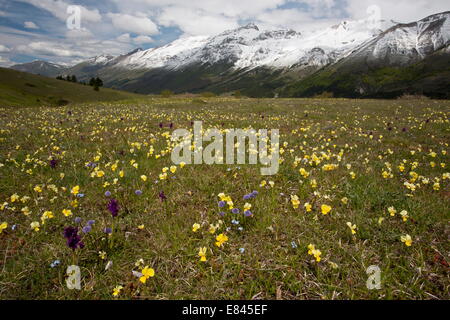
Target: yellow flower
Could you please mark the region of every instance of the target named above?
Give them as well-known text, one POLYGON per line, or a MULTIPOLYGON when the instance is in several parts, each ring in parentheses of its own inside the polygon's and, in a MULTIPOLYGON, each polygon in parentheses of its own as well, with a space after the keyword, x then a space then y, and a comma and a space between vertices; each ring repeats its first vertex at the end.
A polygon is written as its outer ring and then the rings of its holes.
POLYGON ((249 203, 245 203, 244 206, 244 211, 247 211, 251 209, 252 205, 249 203))
POLYGON ((142 175, 140 176, 141 180, 145 181, 143 182, 147 181, 147 176, 146 175, 142 175))
POLYGON ((436 191, 439 191, 440 190, 440 186, 439 182, 435 182, 433 185, 433 189, 436 191))
POLYGON ((105 260, 107 255, 105 251, 100 251, 98 252, 99 254, 100 259, 104 260, 104 258, 105 260))
POLYGON ((150 267, 146 266, 141 270, 142 276, 141 275, 140 280, 142 283, 146 283, 147 279, 154 276, 155 272, 153 268, 148 268, 150 267))
POLYGON ((103 177, 105 173, 103 172, 105 171, 99 170, 96 172, 96 176, 99 177, 103 177))
POLYGON ((62 212, 64 215, 64 216, 68 217, 72 215, 72 211, 68 209, 63 209, 62 212))
POLYGON ((184 167, 186 163, 184 162, 180 162, 179 166, 180 164, 180 168, 183 168, 184 167))
POLYGON ((294 209, 297 209, 298 208, 300 203, 299 199, 297 195, 291 195, 291 202, 294 209))
POLYGON ((228 237, 222 233, 220 234, 216 237, 216 246, 221 247, 224 243, 228 241, 228 237))
POLYGON ((71 194, 76 195, 80 192, 79 191, 80 187, 78 185, 74 187, 71 189, 71 194))
POLYGON ((177 168, 176 166, 171 166, 170 169, 171 172, 174 173, 176 172, 177 168))
POLYGON ((351 225, 353 224, 350 222, 345 223, 347 224, 347 225, 350 229, 352 234, 356 234, 356 228, 357 228, 356 224, 351 225))
POLYGON ((201 247, 203 248, 199 248, 198 256, 200 257, 200 261, 204 262, 207 261, 206 256, 206 252, 207 248, 205 247, 201 247))
POLYGON ((306 212, 311 212, 312 210, 312 206, 311 204, 307 202, 307 203, 304 204, 304 205, 306 212))
POLYGON ((321 251, 316 249, 314 245, 313 244, 309 244, 307 248, 308 248, 308 253, 309 255, 313 255, 317 262, 320 262, 321 260, 321 251))
POLYGON ((119 172, 119 177, 123 178, 124 176, 124 171, 122 170, 120 171, 119 172))
POLYGON ((262 180, 260 184, 260 187, 264 187, 267 183, 266 180, 262 180))
POLYGON ((388 213, 389 211, 390 216, 395 216, 396 212, 397 212, 395 208, 391 206, 391 207, 388 208, 388 213))
POLYGON ((7 222, 2 222, 4 223, 0 224, 0 235, 3 231, 3 230, 7 228, 8 226, 7 222))
POLYGON ((411 246, 412 244, 412 239, 409 234, 406 234, 404 237, 402 234, 401 239, 401 240, 404 244, 405 243, 406 246, 411 246))
POLYGON ((116 286, 113 290, 113 294, 111 295, 115 296, 118 296, 123 288, 123 286, 119 285, 120 286, 116 286))
POLYGON ((409 216, 408 217, 408 212, 406 210, 402 210, 400 213, 400 215, 401 215, 404 222, 406 222, 409 216))
POLYGON ((10 199, 12 203, 19 199, 19 195, 15 193, 16 194, 11 195, 10 199))
POLYGON ((269 181, 269 185, 272 187, 274 187, 274 181, 269 181))
POLYGON ((356 177, 356 175, 353 171, 349 173, 352 179, 355 179, 356 177))
POLYGON ((21 209, 21 210, 24 215, 27 216, 30 214, 31 214, 31 212, 27 206, 21 209))
POLYGON ((341 200, 342 203, 346 205, 348 202, 348 198, 347 197, 343 197, 341 200))
POLYGON ((384 220, 384 218, 383 217, 379 217, 378 222, 379 225, 381 225, 384 220))
POLYGON ((163 174, 159 174, 159 176, 160 180, 164 180, 167 179, 167 173, 161 173, 163 174))
POLYGON ((35 221, 31 223, 30 226, 33 230, 37 232, 38 230, 39 232, 40 224, 40 223, 36 221, 35 221))
POLYGON ((306 178, 310 175, 309 174, 304 168, 300 168, 299 171, 300 174, 305 178, 306 178))
POLYGON ((138 229, 142 230, 146 227, 144 226, 146 225, 142 224, 138 226, 138 229))
POLYGON ((325 215, 329 213, 331 211, 332 207, 324 204, 325 205, 321 205, 321 211, 323 215, 325 215))
POLYGON ((192 227, 192 231, 194 232, 198 231, 198 228, 199 230, 201 226, 199 225, 201 224, 196 223, 194 223, 192 227))
POLYGON ((36 192, 41 193, 42 192, 42 188, 38 185, 37 185, 32 189, 36 192))

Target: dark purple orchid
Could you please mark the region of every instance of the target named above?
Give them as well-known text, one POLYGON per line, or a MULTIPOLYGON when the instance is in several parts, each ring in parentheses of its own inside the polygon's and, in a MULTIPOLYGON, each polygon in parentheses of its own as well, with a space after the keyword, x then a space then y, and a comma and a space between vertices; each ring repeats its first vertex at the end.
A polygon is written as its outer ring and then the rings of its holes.
POLYGON ((110 212, 114 218, 115 217, 118 215, 119 209, 119 205, 117 200, 115 199, 111 199, 108 204, 107 207, 110 212))
POLYGON ((167 199, 167 198, 163 191, 159 192, 159 197, 161 202, 162 202, 167 199))
POLYGON ((80 234, 79 236, 78 233, 78 228, 69 226, 64 229, 64 233, 63 234, 67 241, 67 246, 73 250, 80 248, 80 249, 84 248, 84 244, 81 240, 80 234))

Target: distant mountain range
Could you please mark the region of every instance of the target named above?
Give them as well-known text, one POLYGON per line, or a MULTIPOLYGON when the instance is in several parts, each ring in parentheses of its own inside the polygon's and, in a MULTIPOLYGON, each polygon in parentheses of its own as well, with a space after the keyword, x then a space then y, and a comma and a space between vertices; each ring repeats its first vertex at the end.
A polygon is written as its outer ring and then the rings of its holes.
POLYGON ((412 23, 402 24, 391 21, 380 21, 376 24, 365 21, 344 21, 337 25, 313 32, 303 33, 292 30, 261 30, 254 23, 210 37, 197 36, 178 39, 162 47, 145 50, 138 49, 120 56, 101 55, 70 67, 39 61, 12 66, 12 69, 54 77, 58 75, 76 75, 79 80, 85 81, 94 76, 102 78, 105 86, 141 93, 158 93, 165 88, 178 92, 194 92, 211 91, 217 93, 239 91, 244 94, 259 97, 290 96, 299 97, 326 94, 341 97, 395 97, 406 93, 426 95, 437 98, 450 98, 450 12, 442 12, 412 23))

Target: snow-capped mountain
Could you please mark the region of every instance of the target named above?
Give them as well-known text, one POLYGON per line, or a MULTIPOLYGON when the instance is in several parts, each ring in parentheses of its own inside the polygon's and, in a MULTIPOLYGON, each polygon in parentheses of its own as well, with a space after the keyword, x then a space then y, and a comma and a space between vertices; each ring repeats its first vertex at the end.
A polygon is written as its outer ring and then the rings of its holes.
MULTIPOLYGON (((101 76, 106 86, 145 93, 158 92, 163 89, 170 89, 178 92, 211 90, 219 92, 241 90, 253 93, 268 90, 266 95, 272 95, 279 87, 283 87, 309 76, 323 68, 366 72, 370 69, 381 67, 404 67, 423 60, 449 45, 450 41, 450 12, 442 12, 412 23, 402 24, 391 21, 344 21, 328 28, 310 32, 303 32, 291 30, 265 30, 252 23, 211 37, 200 36, 180 38, 164 46, 145 50, 138 49, 120 56, 101 55, 87 60, 70 68, 63 69, 63 74, 75 74, 78 79, 86 80, 93 76, 101 76)), ((22 72, 27 66, 22 65, 22 72)))
POLYGON ((292 30, 262 30, 252 23, 237 29, 226 31, 216 36, 208 37, 192 37, 182 38, 160 48, 152 48, 129 56, 118 63, 117 67, 128 69, 143 69, 164 68, 173 70, 180 69, 194 63, 207 64, 211 65, 217 63, 231 63, 234 69, 255 68, 263 66, 278 68, 288 68, 300 62, 305 63, 312 63, 319 66, 327 64, 344 55, 358 45, 380 34, 383 31, 372 26, 364 21, 356 22, 345 21, 340 24, 315 33, 304 36, 299 32, 292 30))

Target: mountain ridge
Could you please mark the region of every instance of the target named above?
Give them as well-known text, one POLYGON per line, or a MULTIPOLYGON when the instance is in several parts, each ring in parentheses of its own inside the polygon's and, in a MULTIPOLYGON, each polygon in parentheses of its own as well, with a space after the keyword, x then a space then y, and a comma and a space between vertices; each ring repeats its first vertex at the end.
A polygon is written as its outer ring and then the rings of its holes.
MULTIPOLYGON (((307 34, 290 29, 272 30, 265 30, 252 23, 208 37, 200 36, 181 38, 161 47, 144 50, 138 49, 116 57, 105 55, 95 57, 71 67, 59 70, 66 74, 75 74, 79 80, 86 80, 93 76, 99 76, 104 80, 105 86, 142 93, 157 93, 161 90, 168 89, 178 92, 190 91, 195 92, 209 90, 219 93, 238 90, 258 96, 291 95, 300 96, 317 90, 297 91, 293 89, 300 82, 317 73, 339 73, 348 74, 347 69, 370 73, 371 69, 384 68, 403 68, 419 62, 450 44, 450 11, 444 11, 410 23, 396 23, 392 21, 380 21, 376 24, 365 21, 345 21, 325 29, 307 34), (252 78, 259 81, 252 84, 252 78)), ((372 90, 362 88, 360 83, 354 83, 354 91, 363 96, 372 90)), ((333 87, 319 86, 324 91, 334 91, 333 87)), ((27 68, 22 63, 21 71, 27 68)), ((36 73, 36 65, 31 70, 36 73)))

